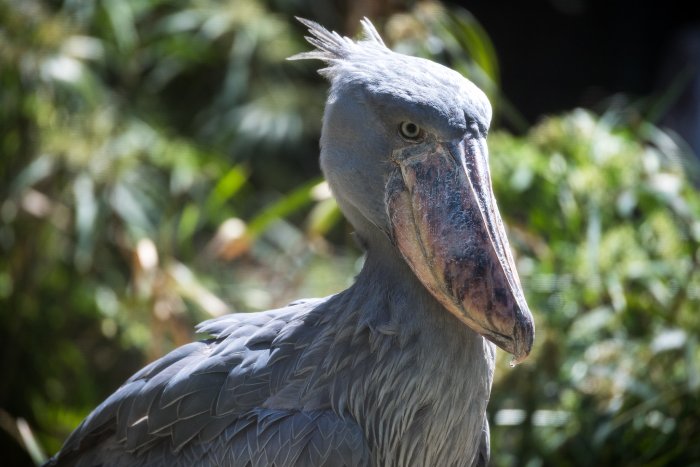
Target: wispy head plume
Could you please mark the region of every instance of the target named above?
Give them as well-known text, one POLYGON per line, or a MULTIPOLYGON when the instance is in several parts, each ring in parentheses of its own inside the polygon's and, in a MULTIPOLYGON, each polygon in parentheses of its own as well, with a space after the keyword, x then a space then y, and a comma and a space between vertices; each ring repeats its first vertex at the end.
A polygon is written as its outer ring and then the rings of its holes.
POLYGON ((316 50, 300 53, 288 58, 287 60, 318 59, 327 63, 330 67, 318 71, 325 76, 332 75, 332 68, 340 62, 351 59, 352 57, 365 55, 369 52, 389 51, 373 24, 366 17, 361 20, 364 38, 357 42, 347 37, 342 36, 335 32, 331 32, 316 22, 298 17, 296 19, 307 27, 310 35, 304 37, 316 50))

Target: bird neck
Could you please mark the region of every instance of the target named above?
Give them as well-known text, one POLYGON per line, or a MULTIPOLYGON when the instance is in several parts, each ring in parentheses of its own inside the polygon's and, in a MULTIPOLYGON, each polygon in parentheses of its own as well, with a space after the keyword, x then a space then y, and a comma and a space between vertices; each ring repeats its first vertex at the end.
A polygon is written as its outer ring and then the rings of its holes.
POLYGON ((381 466, 390 459, 404 459, 396 465, 453 465, 474 458, 478 446, 492 379, 494 360, 494 347, 462 323, 439 304, 418 280, 388 239, 380 234, 370 238, 362 237, 367 248, 365 264, 354 285, 335 297, 328 331, 336 348, 332 349, 342 363, 327 366, 339 369, 335 376, 328 374, 329 385, 336 386, 330 402, 337 412, 349 412, 362 427, 373 449, 374 462, 381 466), (410 445, 425 458, 416 462, 410 458, 410 445))

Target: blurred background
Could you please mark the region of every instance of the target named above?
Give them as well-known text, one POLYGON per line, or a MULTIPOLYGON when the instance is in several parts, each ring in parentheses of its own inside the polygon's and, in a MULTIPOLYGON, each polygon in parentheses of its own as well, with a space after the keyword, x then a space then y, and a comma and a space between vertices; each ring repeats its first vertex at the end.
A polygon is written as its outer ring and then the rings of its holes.
POLYGON ((316 73, 319 62, 288 62, 284 58, 309 48, 295 14, 354 37, 361 17, 371 17, 392 49, 444 62, 477 83, 492 99, 496 115, 489 139, 494 186, 539 334, 531 358, 513 370, 501 352, 489 410, 493 466, 700 465, 700 208, 698 154, 700 150, 700 25, 698 15, 676 2, 576 0, 501 1, 315 0, 1 0, 0 7, 0 447, 4 465, 33 465, 58 450, 67 435, 89 411, 141 366, 192 339, 196 322, 228 312, 268 309, 300 297, 323 296, 346 288, 361 265, 362 257, 320 174, 317 161, 319 129, 327 85, 316 73))

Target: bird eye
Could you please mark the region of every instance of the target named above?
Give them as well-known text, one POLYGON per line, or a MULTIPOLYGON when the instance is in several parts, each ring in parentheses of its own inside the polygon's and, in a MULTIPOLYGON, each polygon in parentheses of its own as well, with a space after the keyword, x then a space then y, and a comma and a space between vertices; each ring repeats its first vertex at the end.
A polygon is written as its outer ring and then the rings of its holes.
POLYGON ((402 137, 407 140, 414 142, 422 139, 424 131, 416 124, 409 121, 405 121, 400 124, 399 128, 399 132, 402 137))

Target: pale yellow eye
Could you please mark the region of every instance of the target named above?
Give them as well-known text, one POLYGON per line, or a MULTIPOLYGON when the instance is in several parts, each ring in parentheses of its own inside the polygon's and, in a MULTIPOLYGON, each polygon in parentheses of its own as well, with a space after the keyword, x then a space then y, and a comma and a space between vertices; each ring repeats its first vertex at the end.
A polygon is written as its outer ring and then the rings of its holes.
POLYGON ((422 139, 424 133, 422 129, 416 124, 412 122, 408 121, 400 122, 399 131, 400 135, 405 139, 411 141, 417 141, 422 139))

